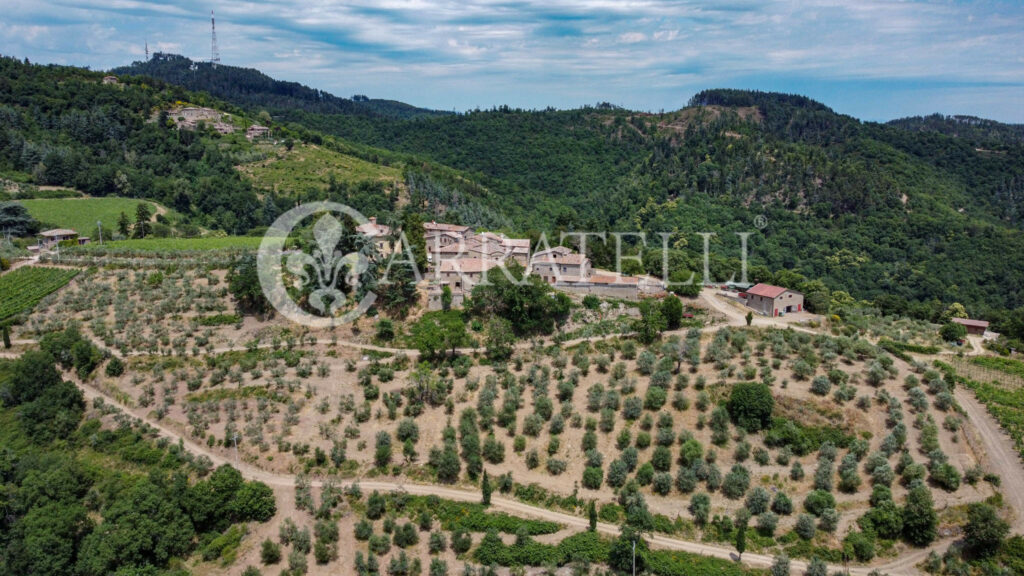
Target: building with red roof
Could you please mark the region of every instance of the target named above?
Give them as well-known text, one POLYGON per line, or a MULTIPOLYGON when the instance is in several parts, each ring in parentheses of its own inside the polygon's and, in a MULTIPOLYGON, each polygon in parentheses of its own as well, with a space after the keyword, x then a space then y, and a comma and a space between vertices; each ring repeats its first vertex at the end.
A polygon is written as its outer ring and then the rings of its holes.
POLYGON ((746 306, 765 316, 778 316, 782 314, 803 311, 804 295, 799 292, 782 287, 760 283, 748 289, 745 294, 746 306))

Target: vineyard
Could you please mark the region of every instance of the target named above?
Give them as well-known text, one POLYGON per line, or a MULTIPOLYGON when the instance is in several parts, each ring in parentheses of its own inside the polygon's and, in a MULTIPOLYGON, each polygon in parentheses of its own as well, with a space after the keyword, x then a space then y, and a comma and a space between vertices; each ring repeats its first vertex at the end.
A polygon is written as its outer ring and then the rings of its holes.
POLYGON ((1009 375, 1018 377, 1020 379, 1024 379, 1024 362, 1015 359, 993 356, 978 356, 971 359, 972 364, 999 371, 1009 375))
POLYGON ((959 358, 951 361, 959 374, 973 380, 981 382, 993 382, 1008 388, 1024 388, 1024 370, 1020 361, 991 356, 979 356, 968 359, 959 358))
POLYGON ((75 270, 40 267, 23 267, 0 277, 0 323, 15 316, 30 310, 43 298, 67 284, 79 271, 75 270))
POLYGON ((1024 458, 1024 389, 1021 385, 1020 377, 1008 374, 1000 369, 989 368, 986 364, 996 364, 989 361, 976 362, 980 357, 969 360, 957 359, 950 365, 936 361, 935 365, 944 372, 955 374, 958 382, 974 392, 978 400, 983 404, 1013 440, 1016 448, 1024 458))
POLYGON ((119 254, 123 252, 186 252, 220 250, 258 249, 262 237, 232 236, 223 237, 195 238, 152 238, 107 242, 103 244, 91 244, 79 249, 93 253, 106 252, 119 254))

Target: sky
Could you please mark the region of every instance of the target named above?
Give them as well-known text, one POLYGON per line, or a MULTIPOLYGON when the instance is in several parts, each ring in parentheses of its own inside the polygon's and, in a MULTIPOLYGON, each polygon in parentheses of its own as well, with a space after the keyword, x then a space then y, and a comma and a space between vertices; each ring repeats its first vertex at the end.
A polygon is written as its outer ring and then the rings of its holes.
POLYGON ((759 89, 808 95, 845 114, 874 121, 934 113, 971 115, 1024 124, 1024 5, 1023 1, 978 2, 726 0, 697 2, 686 0, 360 0, 221 1, 217 2, 120 0, 0 0, 0 54, 29 58, 33 62, 67 64, 107 69, 143 59, 147 40, 151 51, 179 53, 194 59, 210 59, 210 11, 214 9, 221 63, 256 68, 278 79, 297 81, 342 96, 357 94, 402 101, 428 108, 460 111, 504 105, 526 108, 569 108, 606 101, 629 109, 655 112, 680 109, 694 93, 707 88, 759 89))

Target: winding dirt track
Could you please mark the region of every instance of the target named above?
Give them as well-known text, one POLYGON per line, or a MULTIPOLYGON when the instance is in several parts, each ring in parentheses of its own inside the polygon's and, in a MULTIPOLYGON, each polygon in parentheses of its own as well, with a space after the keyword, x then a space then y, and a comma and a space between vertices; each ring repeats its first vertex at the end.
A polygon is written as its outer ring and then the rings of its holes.
POLYGON ((1011 440, 1001 429, 983 405, 979 402, 971 391, 956 387, 954 394, 957 401, 964 409, 968 418, 980 437, 986 453, 989 467, 1000 476, 1003 497, 1014 510, 1014 517, 1012 525, 1014 533, 1024 534, 1024 468, 1021 464, 1020 457, 1011 440))

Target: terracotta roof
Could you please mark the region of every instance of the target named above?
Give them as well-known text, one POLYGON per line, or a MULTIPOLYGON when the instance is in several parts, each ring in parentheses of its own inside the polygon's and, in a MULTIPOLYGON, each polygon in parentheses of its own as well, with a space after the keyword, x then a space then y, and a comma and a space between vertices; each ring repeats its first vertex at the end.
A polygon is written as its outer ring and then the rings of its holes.
POLYGON ((551 248, 534 253, 534 258, 544 258, 549 257, 553 255, 563 254, 569 254, 573 252, 570 248, 562 246, 558 246, 551 248))
POLYGON ((498 245, 491 243, 482 244, 482 243, 467 245, 467 251, 480 254, 494 254, 505 255, 505 249, 498 245))
POLYGON ((367 223, 361 224, 356 227, 356 231, 367 236, 382 236, 390 234, 390 227, 377 223, 376 217, 371 217, 367 223))
POLYGON ((45 231, 39 233, 40 236, 49 237, 79 235, 75 230, 67 229, 52 229, 45 231))
POLYGON ((466 252, 468 248, 465 244, 459 243, 454 243, 446 245, 431 247, 431 251, 435 253, 452 253, 457 254, 466 252))
POLYGON ((424 231, 437 231, 460 232, 464 232, 470 230, 469 226, 433 222, 423 223, 424 231))
POLYGON ((507 246, 519 248, 524 248, 529 249, 530 244, 530 240, 526 238, 522 239, 516 238, 507 238, 503 240, 503 244, 507 246))
POLYGON ((495 242, 500 243, 504 242, 507 238, 501 235, 491 232, 483 232, 477 236, 495 242))
POLYGON ((990 325, 988 321, 978 320, 959 318, 952 318, 951 321, 965 326, 984 328, 986 328, 990 325))
POLYGON ((565 254, 554 258, 554 262, 558 264, 566 264, 581 265, 587 260, 586 257, 580 254, 565 254))
POLYGON ((638 278, 634 276, 599 275, 591 275, 589 282, 597 284, 624 284, 633 285, 638 284, 638 278))
POLYGON ((788 290, 786 288, 760 283, 747 290, 747 294, 760 296, 773 299, 776 298, 788 290))
POLYGON ((501 261, 485 258, 459 258, 461 259, 445 260, 439 263, 441 273, 480 273, 491 269, 500 265, 501 261))

